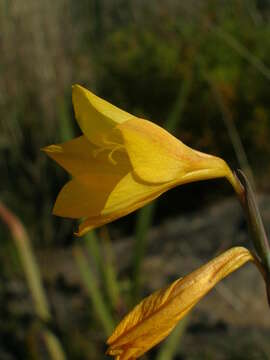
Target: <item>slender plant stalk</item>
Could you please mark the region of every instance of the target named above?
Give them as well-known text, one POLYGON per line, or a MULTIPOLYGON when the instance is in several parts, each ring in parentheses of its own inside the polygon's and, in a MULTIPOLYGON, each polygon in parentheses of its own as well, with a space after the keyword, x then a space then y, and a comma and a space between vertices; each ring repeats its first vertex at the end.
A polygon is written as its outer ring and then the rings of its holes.
POLYGON ((116 270, 114 264, 113 252, 110 235, 107 227, 103 226, 101 229, 101 238, 104 250, 104 260, 105 258, 104 265, 105 287, 107 295, 114 310, 118 309, 120 302, 120 291, 119 286, 117 280, 117 275, 116 270))
POLYGON ((254 255, 255 261, 257 266, 265 280, 266 290, 268 301, 270 307, 270 245, 260 212, 255 194, 250 183, 248 178, 242 170, 238 170, 235 175, 238 180, 241 181, 244 190, 243 195, 245 196, 240 195, 239 200, 241 204, 245 214, 249 229, 250 236, 256 252, 254 255))
POLYGON ((109 234, 105 227, 101 229, 103 235, 102 238, 104 239, 98 239, 96 232, 92 231, 84 236, 85 243, 89 254, 93 260, 96 268, 101 278, 104 285, 107 296, 111 306, 113 309, 117 309, 119 303, 120 295, 119 287, 117 281, 117 277, 115 269, 113 265, 112 256, 113 252, 110 243, 110 239, 109 234), (105 259, 101 253, 101 249, 100 245, 102 242, 105 252, 105 259))
POLYGON ((133 263, 133 287, 132 291, 133 299, 134 303, 137 303, 138 297, 140 296, 141 280, 141 267, 145 252, 146 246, 146 240, 148 231, 151 226, 153 220, 154 212, 156 206, 156 202, 152 202, 152 203, 148 205, 141 210, 139 212, 137 216, 135 235, 135 243, 133 263))
MULTIPOLYGON (((253 53, 242 43, 235 37, 220 26, 209 23, 208 25, 210 30, 218 37, 224 41, 227 45, 237 53, 250 64, 260 73, 268 80, 270 80, 270 68, 257 56, 253 53)), ((191 19, 196 19, 196 15, 199 13, 198 8, 194 7, 190 12, 190 7, 186 7, 184 2, 180 3, 185 12, 189 15, 191 19)))
POLYGON ((65 355, 62 348, 61 344, 59 340, 52 332, 47 329, 44 330, 44 335, 43 335, 48 348, 52 359, 57 360, 62 360, 66 359, 65 355))
POLYGON ((215 85, 213 81, 208 78, 208 83, 210 84, 212 92, 221 111, 223 120, 236 155, 239 165, 247 175, 255 189, 255 180, 253 172, 251 167, 244 147, 239 133, 236 127, 232 117, 231 113, 225 104, 224 100, 221 93, 215 85))
POLYGON ((64 97, 63 101, 58 104, 58 113, 60 128, 59 127, 61 141, 67 141, 73 138, 74 136, 74 130, 73 130, 71 118, 68 105, 66 100, 64 97))
POLYGON ((167 119, 164 124, 164 128, 171 133, 175 134, 178 125, 181 120, 182 115, 190 93, 192 84, 192 79, 188 76, 187 76, 183 83, 181 87, 178 95, 169 115, 167 119))
POLYGON ((104 270, 104 262, 102 258, 100 246, 100 242, 96 234, 97 233, 93 230, 84 235, 84 241, 89 254, 93 260, 95 266, 97 270, 101 275, 103 278, 104 270))
POLYGON ((249 181, 247 176, 242 171, 238 170, 238 176, 240 176, 240 180, 244 187, 245 191, 245 198, 240 200, 246 215, 247 222, 249 226, 250 234, 256 251, 264 266, 267 272, 270 277, 270 246, 266 232, 260 212, 257 202, 255 194, 249 181))
MULTIPOLYGON (((135 236, 135 244, 133 260, 133 286, 132 293, 135 304, 140 295, 141 281, 141 267, 145 252, 146 246, 146 240, 148 231, 152 224, 155 210, 156 206, 156 201, 155 201, 145 207, 138 212, 136 223, 135 236)), ((177 126, 181 120, 182 115, 189 95, 191 90, 192 80, 190 77, 186 77, 180 89, 179 93, 168 117, 164 124, 164 128, 173 134, 176 130, 177 126)))
POLYGON ((216 35, 226 42, 228 46, 229 46, 233 49, 243 58, 251 64, 268 80, 270 80, 270 70, 260 59, 260 58, 255 55, 251 52, 240 42, 233 36, 229 33, 225 31, 220 27, 216 26, 213 26, 212 29, 216 35))
POLYGON ((18 252, 28 285, 33 299, 35 310, 37 315, 42 321, 45 327, 43 332, 43 336, 48 350, 53 360, 65 360, 66 358, 60 342, 52 332, 46 327, 46 323, 51 322, 51 316, 45 292, 43 287, 40 273, 38 265, 32 249, 28 235, 23 225, 17 217, 0 202, 0 217, 3 221, 8 226, 11 233, 18 252))
POLYGON ((108 307, 107 307, 103 297, 99 289, 94 276, 90 268, 85 255, 80 247, 76 246, 73 251, 75 259, 77 264, 84 284, 89 296, 91 300, 95 311, 102 325, 107 336, 111 334, 114 327, 115 326, 113 318, 108 307))

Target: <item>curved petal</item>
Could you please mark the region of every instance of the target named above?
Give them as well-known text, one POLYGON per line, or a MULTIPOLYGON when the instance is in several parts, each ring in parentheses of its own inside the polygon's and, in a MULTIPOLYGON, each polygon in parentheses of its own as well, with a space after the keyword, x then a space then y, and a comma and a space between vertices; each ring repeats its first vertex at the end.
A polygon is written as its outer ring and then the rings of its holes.
POLYGON ((99 175, 115 176, 119 179, 125 174, 131 171, 131 165, 128 157, 125 151, 120 150, 113 153, 113 162, 110 156, 111 150, 107 150, 105 149, 101 151, 95 146, 89 142, 85 136, 79 137, 61 144, 49 146, 43 149, 46 153, 49 156, 64 168, 71 174, 76 177, 85 176, 95 176, 99 175))
POLYGON ((185 316, 196 304, 205 295, 220 281, 234 271, 243 265, 248 261, 255 261, 252 255, 246 248, 240 247, 235 247, 225 252, 183 278, 177 280, 169 286, 154 293, 146 298, 140 303, 128 314, 125 317, 116 328, 113 333, 107 341, 109 348, 107 352, 108 355, 115 356, 119 360, 135 359, 141 356, 147 351, 166 337, 173 329, 179 320, 185 316))
POLYGON ((103 145, 104 141, 114 128, 118 124, 122 123, 134 116, 120 109, 106 101, 98 97, 88 90, 79 85, 74 85, 72 88, 72 98, 75 114, 75 116, 80 127, 85 136, 94 144, 99 145, 103 145))
MULTIPOLYGON (((99 226, 107 222, 117 218, 131 211, 130 208, 134 209, 134 203, 137 198, 137 202, 140 203, 141 199, 147 197, 142 191, 128 203, 125 198, 125 193, 118 190, 123 180, 129 178, 130 174, 122 174, 122 179, 120 174, 96 173, 91 173, 90 177, 86 174, 74 178, 63 187, 57 198, 53 212, 55 215, 74 218, 87 217, 87 220, 92 219, 94 226, 99 226), (109 200, 115 192, 117 188, 117 198, 113 203, 109 200), (109 202, 110 208, 106 207, 109 202), (104 222, 104 218, 109 220, 104 222), (120 210, 122 214, 118 214, 120 210)), ((130 191, 136 192, 136 184, 139 189, 140 186, 134 180, 133 187, 130 183, 130 191)))
POLYGON ((59 216, 79 219, 77 218, 85 217, 88 213, 92 211, 94 205, 98 207, 98 199, 93 199, 89 191, 84 185, 73 179, 64 185, 57 197, 53 210, 53 214, 59 216))
POLYGON ((167 188, 163 185, 159 185, 143 183, 138 177, 132 173, 129 173, 120 180, 111 192, 107 199, 103 209, 100 213, 95 216, 89 216, 85 221, 80 224, 77 235, 80 236, 92 229, 124 216, 142 207, 162 194, 167 188))
POLYGON ((137 205, 143 203, 147 200, 149 201, 161 194, 162 189, 164 192, 167 187, 163 185, 151 184, 143 182, 133 173, 129 173, 124 177, 123 177, 113 190, 107 200, 103 213, 105 215, 124 208, 133 209, 138 208, 137 205))
MULTIPOLYGON (((196 181, 196 171, 199 175, 198 178, 201 179, 201 170, 211 170, 211 177, 215 177, 215 171, 217 171, 217 177, 223 176, 227 176, 229 169, 225 162, 220 158, 199 152, 188 147, 165 130, 157 125, 146 120, 135 118, 127 121, 121 124, 117 127, 123 135, 125 147, 127 151, 136 174, 144 181, 152 183, 164 183, 174 181, 181 184, 181 179, 191 173, 190 177, 191 181, 196 181)), ((204 171, 205 176, 208 171, 204 171)))
POLYGON ((142 180, 153 183, 163 183, 168 182, 174 179, 182 173, 185 174, 185 162, 179 163, 179 157, 186 157, 186 153, 182 150, 182 146, 185 150, 187 147, 166 131, 157 125, 146 120, 135 118, 117 126, 123 136, 126 149, 136 173, 142 180))

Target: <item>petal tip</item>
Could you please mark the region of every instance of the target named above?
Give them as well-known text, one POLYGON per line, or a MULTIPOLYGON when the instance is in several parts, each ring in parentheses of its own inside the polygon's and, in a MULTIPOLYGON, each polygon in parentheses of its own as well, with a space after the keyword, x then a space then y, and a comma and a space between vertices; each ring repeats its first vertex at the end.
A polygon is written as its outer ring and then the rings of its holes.
POLYGON ((75 102, 76 104, 76 100, 78 100, 80 96, 82 96, 86 97, 88 101, 93 97, 95 97, 95 95, 89 90, 82 86, 78 84, 74 84, 73 86, 72 84, 72 97, 73 103, 75 102))
POLYGON ((63 152, 63 148, 59 145, 49 145, 51 146, 47 146, 40 149, 42 152, 49 153, 61 153, 63 152))
POLYGON ((47 153, 49 150, 48 148, 51 146, 46 146, 41 148, 40 147, 40 151, 47 153))
POLYGON ((85 92, 86 90, 84 87, 78 84, 73 84, 72 87, 72 95, 74 95, 74 93, 78 91, 85 92))
POLYGON ((76 237, 81 237, 87 233, 95 228, 96 227, 92 225, 84 226, 84 222, 82 222, 79 226, 78 230, 73 232, 76 237))
POLYGON ((52 210, 52 214, 56 216, 61 216, 62 218, 61 211, 59 211, 57 204, 57 200, 54 205, 52 210))

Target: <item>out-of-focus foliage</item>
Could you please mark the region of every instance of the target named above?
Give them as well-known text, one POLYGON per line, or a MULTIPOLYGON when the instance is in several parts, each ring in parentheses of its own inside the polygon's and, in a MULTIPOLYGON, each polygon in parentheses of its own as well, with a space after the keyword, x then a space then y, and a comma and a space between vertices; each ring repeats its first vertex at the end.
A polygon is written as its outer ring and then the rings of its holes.
MULTIPOLYGON (((56 195, 68 178, 64 171, 48 160, 40 150, 43 146, 72 138, 80 133, 74 120, 71 102, 71 84, 80 83, 123 109, 161 124, 165 123, 174 108, 181 99, 184 84, 188 84, 183 109, 176 134, 181 140, 191 147, 221 156, 234 166, 239 166, 224 119, 234 124, 239 132, 250 164, 254 172, 257 186, 261 189, 269 190, 270 122, 269 92, 270 84, 270 8, 268 0, 191 0, 187 1, 167 0, 79 0, 28 0, 22 1, 0 0, 0 169, 1 177, 0 196, 2 201, 17 214, 26 226, 35 247, 58 246, 74 242, 72 222, 51 216, 51 211, 56 195)), ((70 358, 98 358, 103 351, 104 334, 96 319, 94 311, 91 307, 88 312, 79 315, 87 325, 86 338, 69 326, 72 322, 72 312, 68 323, 63 314, 57 314, 57 320, 62 326, 63 345, 70 358)), ((173 196, 166 195, 159 204, 159 221, 165 216, 181 211, 182 207, 201 205, 206 184, 192 188, 193 199, 187 195, 188 201, 183 201, 183 190, 173 190, 173 196)), ((0 327, 8 348, 14 348, 21 354, 25 351, 24 342, 16 342, 12 336, 16 331, 21 339, 26 325, 32 322, 29 310, 27 317, 15 319, 9 310, 2 313, 10 327, 0 327)), ((0 271, 1 279, 12 277, 14 272, 20 276, 18 260, 8 242, 1 241, 4 251, 0 252, 0 260, 3 265, 0 271)), ((80 292, 80 289, 71 289, 60 279, 58 285, 66 291, 80 292)), ((7 293, 4 285, 0 289, 3 305, 7 293)), ((34 336, 30 334, 28 341, 35 343, 34 336)), ((0 228, 3 238, 9 238, 0 228)), ((122 304, 118 313, 123 316, 122 304)), ((131 285, 124 283, 124 291, 131 285)), ((116 228, 116 235, 123 231, 116 228)))

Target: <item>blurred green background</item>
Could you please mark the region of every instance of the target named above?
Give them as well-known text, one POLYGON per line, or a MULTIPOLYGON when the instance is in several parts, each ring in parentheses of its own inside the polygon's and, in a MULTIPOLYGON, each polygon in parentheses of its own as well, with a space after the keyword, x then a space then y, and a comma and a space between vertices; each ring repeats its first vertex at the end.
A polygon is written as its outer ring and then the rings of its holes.
MULTIPOLYGON (((60 342, 67 359, 104 359, 105 341, 112 328, 126 312, 149 288, 141 268, 147 256, 147 234, 152 225, 159 227, 170 219, 189 214, 234 195, 230 186, 223 180, 188 185, 173 190, 142 212, 128 216, 80 240, 72 236, 77 223, 52 216, 51 210, 58 192, 68 179, 68 175, 41 152, 40 147, 70 139, 80 134, 72 109, 71 98, 71 85, 78 82, 107 100, 133 114, 149 119, 167 128, 188 145, 199 150, 221 156, 234 168, 243 167, 253 180, 259 192, 269 193, 270 117, 269 92, 270 86, 270 2, 266 0, 145 1, 141 0, 46 0, 0 0, 0 175, 0 199, 23 223, 27 232, 26 236, 34 251, 20 249, 12 239, 10 228, 0 222, 1 251, 0 285, 1 320, 0 329, 0 359, 47 359, 61 356, 51 354, 41 334, 47 331, 60 342), (33 260, 29 254, 33 255, 39 265, 34 271, 42 273, 44 294, 49 304, 50 316, 44 318, 31 307, 31 294, 42 291, 35 288, 29 292, 24 276, 27 266, 22 266, 24 250, 29 263, 33 260), (131 245, 128 265, 122 267, 114 249, 118 242, 127 237, 131 245), (54 257, 60 261, 49 261, 54 257)), ((192 358, 187 348, 181 348, 180 334, 185 337, 183 326, 163 351, 153 351, 149 357, 161 360, 202 358, 199 351, 192 358)), ((223 358, 241 358, 233 353, 228 356, 227 347, 223 358)), ((186 272, 193 270, 187 266, 186 272)))

